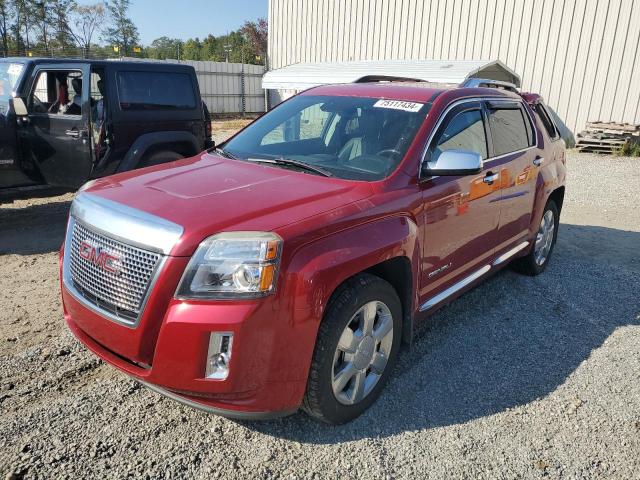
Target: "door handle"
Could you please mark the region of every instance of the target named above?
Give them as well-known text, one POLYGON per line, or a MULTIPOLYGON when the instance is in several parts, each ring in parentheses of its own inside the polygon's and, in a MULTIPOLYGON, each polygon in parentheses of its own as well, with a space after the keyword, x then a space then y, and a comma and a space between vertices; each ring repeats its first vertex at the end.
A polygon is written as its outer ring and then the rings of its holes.
POLYGON ((69 136, 73 138, 83 138, 87 136, 88 136, 88 130, 83 130, 71 129, 65 131, 65 135, 69 136))
POLYGON ((491 172, 487 172, 486 176, 483 178, 483 182, 487 184, 492 185, 495 181, 499 179, 500 176, 499 173, 494 174, 491 172))
POLYGON ((533 160, 533 164, 536 166, 539 166, 543 164, 544 162, 544 158, 539 156, 533 160))

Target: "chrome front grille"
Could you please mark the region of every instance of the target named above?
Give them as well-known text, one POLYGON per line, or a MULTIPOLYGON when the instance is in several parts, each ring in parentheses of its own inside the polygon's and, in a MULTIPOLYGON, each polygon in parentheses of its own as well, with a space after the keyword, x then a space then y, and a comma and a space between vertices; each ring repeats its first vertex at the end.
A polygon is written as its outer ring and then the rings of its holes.
POLYGON ((96 232, 76 221, 72 220, 70 237, 65 255, 65 264, 68 260, 68 277, 76 291, 85 301, 119 321, 130 325, 136 323, 142 311, 146 297, 163 257, 161 254, 132 246, 96 232), (104 258, 100 254, 107 254, 111 260, 105 269, 104 258))

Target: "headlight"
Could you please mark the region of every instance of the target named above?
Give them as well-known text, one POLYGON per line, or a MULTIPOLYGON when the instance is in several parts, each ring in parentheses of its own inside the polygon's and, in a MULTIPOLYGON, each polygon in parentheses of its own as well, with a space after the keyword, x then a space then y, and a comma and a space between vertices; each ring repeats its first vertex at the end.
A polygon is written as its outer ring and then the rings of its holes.
POLYGON ((267 295, 274 292, 282 244, 282 239, 273 233, 263 232, 225 232, 210 237, 201 243, 189 263, 178 287, 176 294, 177 298, 203 299, 254 298, 267 295))

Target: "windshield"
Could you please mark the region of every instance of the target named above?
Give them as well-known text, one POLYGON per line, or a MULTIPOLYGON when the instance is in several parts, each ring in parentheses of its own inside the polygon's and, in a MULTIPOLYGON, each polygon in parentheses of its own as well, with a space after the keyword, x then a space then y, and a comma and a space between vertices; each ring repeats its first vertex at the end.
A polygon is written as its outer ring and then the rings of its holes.
POLYGON ((11 93, 16 87, 21 73, 23 69, 23 65, 19 63, 0 62, 0 100, 6 101, 11 97, 11 93))
MULTIPOLYGON (((285 102, 256 121, 223 146, 225 151, 239 159, 285 159, 319 168, 338 178, 373 181, 385 178, 396 168, 413 140, 415 134, 427 115, 430 105, 421 103, 356 97, 300 95, 285 102)), ((292 161, 289 165, 283 162, 274 164, 287 168, 296 168, 292 161)))

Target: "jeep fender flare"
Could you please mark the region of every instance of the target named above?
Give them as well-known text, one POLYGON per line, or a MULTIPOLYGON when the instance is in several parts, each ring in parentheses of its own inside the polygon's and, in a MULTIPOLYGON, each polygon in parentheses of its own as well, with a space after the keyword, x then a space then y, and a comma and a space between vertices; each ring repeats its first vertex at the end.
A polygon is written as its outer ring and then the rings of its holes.
POLYGON ((168 145, 175 143, 186 143, 191 147, 193 155, 197 154, 200 150, 197 139, 192 133, 184 131, 160 131, 140 135, 127 152, 116 171, 119 172, 128 171, 137 167, 147 151, 155 146, 166 145, 168 150, 172 149, 168 145))

